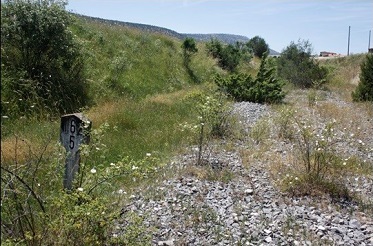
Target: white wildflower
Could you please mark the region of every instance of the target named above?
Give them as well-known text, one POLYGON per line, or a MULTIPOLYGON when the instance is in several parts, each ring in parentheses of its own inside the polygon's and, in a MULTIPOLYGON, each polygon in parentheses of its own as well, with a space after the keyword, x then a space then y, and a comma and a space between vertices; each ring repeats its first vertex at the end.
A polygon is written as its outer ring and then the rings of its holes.
POLYGON ((89 171, 93 174, 94 174, 98 171, 94 168, 93 168, 89 171))
POLYGON ((80 187, 76 189, 81 192, 84 190, 82 189, 84 188, 80 187))
POLYGON ((149 157, 151 156, 151 153, 146 153, 146 156, 149 157))
POLYGON ((118 194, 127 194, 123 189, 119 189, 118 192, 118 194))

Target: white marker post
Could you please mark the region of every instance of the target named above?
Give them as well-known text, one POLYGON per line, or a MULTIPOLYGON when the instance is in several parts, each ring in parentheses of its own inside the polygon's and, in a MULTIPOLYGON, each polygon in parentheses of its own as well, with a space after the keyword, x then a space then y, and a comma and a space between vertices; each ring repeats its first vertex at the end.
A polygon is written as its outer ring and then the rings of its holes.
POLYGON ((60 140, 62 144, 65 148, 67 153, 66 160, 65 173, 63 183, 65 189, 70 190, 72 189, 72 184, 75 174, 79 171, 80 157, 80 153, 79 148, 80 144, 89 144, 89 134, 91 127, 91 121, 86 118, 82 113, 76 113, 74 114, 63 115, 61 118, 61 125, 60 140))

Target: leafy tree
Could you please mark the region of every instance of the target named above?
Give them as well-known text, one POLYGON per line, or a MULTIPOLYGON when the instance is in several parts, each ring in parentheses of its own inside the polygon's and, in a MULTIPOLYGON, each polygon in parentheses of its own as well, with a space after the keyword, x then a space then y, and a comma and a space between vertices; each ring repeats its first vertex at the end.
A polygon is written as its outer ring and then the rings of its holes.
POLYGON ((269 51, 269 46, 265 41, 264 39, 259 36, 254 36, 256 37, 251 38, 247 44, 247 45, 252 51, 254 55, 260 58, 262 58, 264 54, 264 53, 269 51))
POLYGON ((242 50, 240 49, 238 45, 231 45, 233 44, 224 45, 219 41, 217 39, 213 39, 208 43, 206 44, 208 52, 213 56, 213 57, 218 59, 218 63, 220 67, 229 71, 232 72, 235 70, 239 63, 241 59, 242 55, 242 50))
POLYGON ((264 54, 257 77, 254 80, 250 75, 242 74, 234 74, 229 76, 225 78, 218 76, 214 79, 216 83, 222 91, 231 96, 237 101, 247 101, 261 103, 280 103, 285 96, 285 94, 282 90, 283 84, 276 76, 275 68, 268 65, 267 60, 267 56, 268 55, 264 54))
POLYGON ((85 82, 84 65, 78 44, 74 42, 72 33, 67 29, 72 20, 68 12, 64 10, 65 2, 56 0, 32 1, 10 0, 1 5, 1 57, 3 73, 2 93, 3 101, 7 101, 7 105, 2 104, 2 113, 29 114, 37 110, 42 111, 46 108, 49 113, 63 113, 75 110, 87 104, 88 100, 87 86, 85 82))
POLYGON ((324 68, 319 66, 319 64, 312 58, 311 54, 312 50, 312 46, 309 41, 304 41, 299 40, 297 44, 293 42, 282 51, 281 56, 277 60, 278 73, 279 77, 287 80, 295 85, 300 87, 307 88, 314 86, 319 86, 326 81, 327 70, 324 68))
POLYGON ((356 101, 373 101, 373 54, 367 54, 366 59, 361 65, 361 68, 360 81, 357 87, 353 93, 352 94, 353 100, 356 101))
POLYGON ((219 65, 224 69, 229 70, 227 71, 233 72, 239 64, 241 57, 241 53, 239 49, 233 45, 229 44, 230 45, 225 46, 223 50, 222 51, 221 56, 219 61, 219 65))

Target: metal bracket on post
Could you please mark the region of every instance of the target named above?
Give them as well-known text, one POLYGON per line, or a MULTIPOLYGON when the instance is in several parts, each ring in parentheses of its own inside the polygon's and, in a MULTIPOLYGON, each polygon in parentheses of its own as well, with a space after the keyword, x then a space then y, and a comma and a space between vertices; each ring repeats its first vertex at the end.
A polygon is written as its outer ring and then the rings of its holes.
POLYGON ((67 153, 65 167, 65 173, 63 182, 64 188, 70 191, 72 188, 72 184, 75 174, 79 171, 80 159, 80 155, 79 146, 82 144, 88 144, 90 139, 90 131, 92 122, 81 113, 75 113, 73 114, 62 115, 61 119, 60 140, 62 144, 65 148, 67 153))

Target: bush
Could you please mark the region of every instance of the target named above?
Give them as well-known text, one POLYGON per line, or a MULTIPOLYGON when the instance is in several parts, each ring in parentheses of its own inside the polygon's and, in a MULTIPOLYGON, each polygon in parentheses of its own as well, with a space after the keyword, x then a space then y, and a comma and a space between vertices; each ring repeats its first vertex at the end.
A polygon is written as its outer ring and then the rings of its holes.
POLYGON ((293 42, 287 47, 282 51, 281 56, 277 59, 278 71, 278 75, 282 78, 299 87, 304 88, 308 88, 316 86, 320 86, 323 82, 324 84, 327 74, 327 70, 319 65, 311 56, 312 49, 312 45, 307 41, 303 41, 299 40, 297 44, 293 42))
POLYGON ((69 13, 65 11, 63 1, 7 1, 1 5, 1 44, 2 76, 2 101, 7 101, 6 105, 2 103, 2 114, 13 114, 18 115, 31 114, 36 111, 42 112, 46 111, 54 113, 61 113, 72 112, 88 103, 87 87, 85 83, 84 64, 79 47, 73 39, 72 33, 68 29, 71 19, 69 13))
POLYGON ((231 75, 225 78, 218 76, 214 79, 216 83, 222 91, 231 96, 237 101, 247 101, 261 103, 276 103, 281 102, 285 95, 285 94, 282 90, 283 84, 275 75, 275 71, 273 67, 269 67, 267 63, 267 57, 268 56, 264 55, 256 79, 253 79, 250 75, 240 74, 235 74, 231 75))
POLYGON ((221 138, 228 137, 233 133, 232 128, 233 120, 231 116, 229 107, 226 103, 226 97, 220 93, 217 92, 208 94, 203 92, 198 91, 192 93, 186 97, 186 103, 193 103, 195 106, 195 111, 197 115, 197 121, 192 124, 186 122, 180 125, 183 132, 184 130, 188 131, 198 146, 197 166, 202 164, 203 156, 211 140, 216 137, 221 138))
POLYGON ((240 49, 240 45, 224 45, 219 41, 215 39, 213 39, 208 43, 206 44, 208 52, 213 56, 213 57, 218 59, 218 63, 220 67, 231 72, 235 71, 240 62, 241 58, 242 58, 245 51, 244 49, 240 49))
POLYGON ((258 36, 254 36, 256 37, 251 38, 247 44, 247 45, 252 51, 254 55, 260 57, 258 58, 262 58, 265 53, 269 51, 269 47, 267 43, 266 43, 264 39, 258 36))
POLYGON ((360 81, 357 87, 353 93, 352 92, 352 97, 354 101, 373 101, 373 54, 367 54, 365 62, 361 63, 361 68, 360 81))

